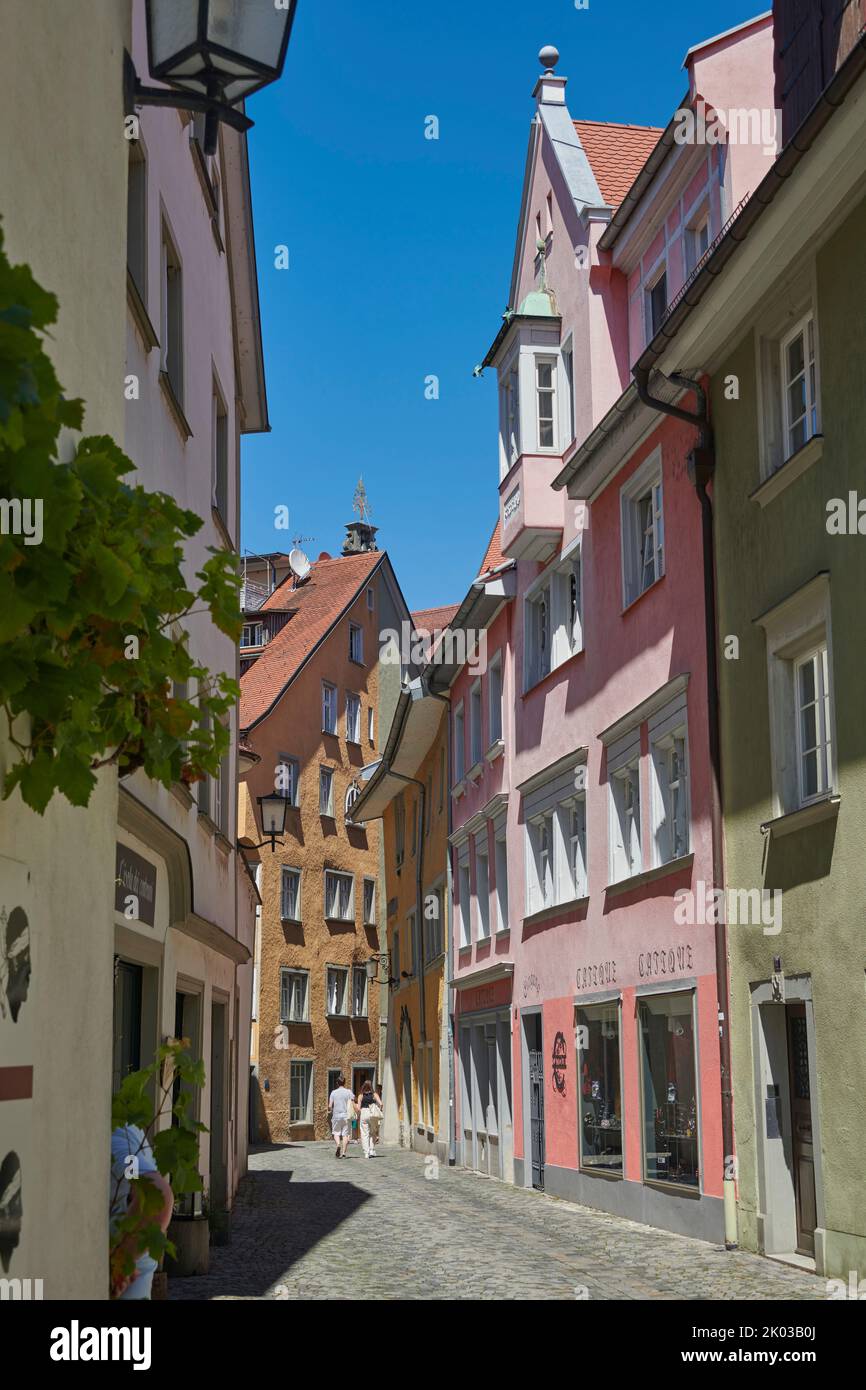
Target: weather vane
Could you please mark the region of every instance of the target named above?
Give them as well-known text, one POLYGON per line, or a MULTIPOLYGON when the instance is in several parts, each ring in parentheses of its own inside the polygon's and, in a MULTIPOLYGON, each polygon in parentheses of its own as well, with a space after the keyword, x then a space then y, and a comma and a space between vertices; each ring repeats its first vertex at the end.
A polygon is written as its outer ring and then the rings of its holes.
POLYGON ((372 515, 372 508, 370 507, 365 486, 362 477, 360 477, 355 491, 353 501, 353 510, 358 513, 359 519, 362 523, 369 520, 372 515))

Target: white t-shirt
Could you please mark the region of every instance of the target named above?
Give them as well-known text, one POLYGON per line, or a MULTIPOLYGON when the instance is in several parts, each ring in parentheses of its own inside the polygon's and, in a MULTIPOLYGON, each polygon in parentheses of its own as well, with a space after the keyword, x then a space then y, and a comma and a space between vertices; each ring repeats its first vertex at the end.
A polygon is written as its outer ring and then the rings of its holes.
MULTIPOLYGON (((140 1128, 132 1125, 118 1127, 111 1135, 110 1215, 113 1224, 126 1214, 130 1195, 130 1183, 126 1176, 128 1160, 134 1159, 137 1175, 159 1172, 151 1148, 140 1128)), ((157 1268, 157 1262, 145 1251, 136 1261, 137 1274, 132 1283, 120 1298, 126 1300, 150 1299, 153 1275, 157 1268)))
POLYGON ((348 1088, 344 1086, 336 1089, 332 1092, 329 1098, 329 1102, 332 1106, 332 1116, 333 1120, 345 1119, 347 1114, 347 1105, 348 1101, 354 1099, 352 1091, 348 1088))

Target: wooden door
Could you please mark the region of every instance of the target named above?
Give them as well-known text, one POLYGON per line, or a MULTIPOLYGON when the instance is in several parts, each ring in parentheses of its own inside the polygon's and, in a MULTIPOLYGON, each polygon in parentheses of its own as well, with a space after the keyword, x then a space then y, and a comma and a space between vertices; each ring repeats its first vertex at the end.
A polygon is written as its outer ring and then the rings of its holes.
POLYGON ((811 1103, 811 1080, 809 1066, 806 1012, 804 1002, 791 1002, 787 1006, 788 1046, 792 1143, 796 1205, 797 1252, 814 1255, 814 1234, 817 1223, 811 1103))

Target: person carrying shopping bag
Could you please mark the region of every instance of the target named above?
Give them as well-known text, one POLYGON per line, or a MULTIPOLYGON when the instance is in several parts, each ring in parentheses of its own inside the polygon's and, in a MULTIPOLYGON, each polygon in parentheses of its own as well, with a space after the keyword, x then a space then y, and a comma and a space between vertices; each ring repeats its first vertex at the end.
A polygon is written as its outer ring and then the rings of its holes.
POLYGON ((368 1158, 376 1156, 375 1144, 378 1139, 379 1126, 382 1116, 382 1103, 380 1095, 374 1090, 371 1082, 366 1080, 357 1098, 360 1133, 364 1156, 368 1158))

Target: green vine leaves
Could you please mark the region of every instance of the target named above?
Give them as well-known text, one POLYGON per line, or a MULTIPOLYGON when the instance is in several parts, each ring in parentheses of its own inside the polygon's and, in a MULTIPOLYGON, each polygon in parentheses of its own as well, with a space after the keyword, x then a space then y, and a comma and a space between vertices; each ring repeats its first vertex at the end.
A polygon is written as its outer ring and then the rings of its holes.
POLYGON ((71 462, 55 463, 61 431, 81 429, 83 402, 65 398, 42 340, 57 316, 57 300, 36 283, 28 267, 9 265, 0 228, 0 707, 6 719, 13 757, 2 786, 5 799, 17 788, 26 804, 41 814, 57 791, 76 806, 87 806, 101 765, 114 764, 121 776, 139 768, 166 786, 217 773, 230 739, 225 722, 238 694, 237 683, 222 672, 214 675, 191 658, 180 623, 191 611, 207 610, 218 629, 236 642, 240 631, 236 556, 212 547, 191 588, 183 571, 184 543, 201 529, 202 520, 165 493, 152 493, 125 480, 135 467, 108 436, 81 438, 71 462))

